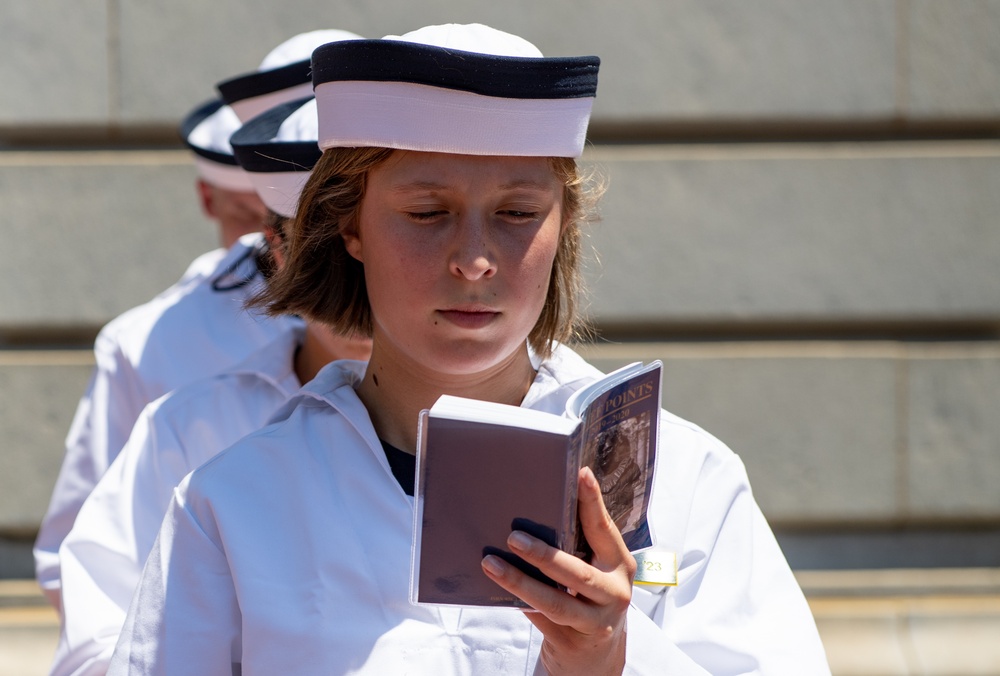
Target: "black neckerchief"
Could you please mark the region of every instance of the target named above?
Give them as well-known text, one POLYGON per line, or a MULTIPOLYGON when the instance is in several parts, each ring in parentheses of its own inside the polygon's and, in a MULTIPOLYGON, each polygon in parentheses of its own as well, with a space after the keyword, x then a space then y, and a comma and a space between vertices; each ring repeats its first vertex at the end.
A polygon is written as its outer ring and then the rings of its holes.
POLYGON ((262 241, 249 248, 212 281, 212 289, 217 292, 226 292, 235 290, 246 286, 256 278, 261 268, 261 257, 266 254, 266 244, 262 241))
POLYGON ((394 477, 406 494, 412 497, 414 495, 415 479, 415 466, 416 460, 415 455, 405 452, 391 445, 380 439, 381 444, 394 477))

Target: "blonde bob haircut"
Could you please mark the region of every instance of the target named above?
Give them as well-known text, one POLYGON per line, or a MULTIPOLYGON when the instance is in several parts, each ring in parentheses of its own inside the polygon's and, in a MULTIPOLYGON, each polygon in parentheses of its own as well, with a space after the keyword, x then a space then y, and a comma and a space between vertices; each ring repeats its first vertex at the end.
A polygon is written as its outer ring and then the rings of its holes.
MULTIPOLYGON (((286 264, 268 280, 266 288, 250 302, 272 315, 295 314, 330 326, 341 334, 351 336, 371 336, 373 323, 367 292, 363 265, 347 252, 341 233, 352 230, 359 216, 368 174, 391 156, 393 149, 368 147, 354 148, 337 147, 324 151, 302 191, 296 217, 285 224, 283 250, 286 264)), ((565 342, 582 332, 577 313, 582 288, 579 268, 581 253, 582 223, 595 220, 596 202, 603 189, 581 174, 572 158, 548 158, 553 171, 564 184, 562 230, 550 277, 545 305, 527 340, 535 353, 543 357, 550 355, 552 341, 565 342)))

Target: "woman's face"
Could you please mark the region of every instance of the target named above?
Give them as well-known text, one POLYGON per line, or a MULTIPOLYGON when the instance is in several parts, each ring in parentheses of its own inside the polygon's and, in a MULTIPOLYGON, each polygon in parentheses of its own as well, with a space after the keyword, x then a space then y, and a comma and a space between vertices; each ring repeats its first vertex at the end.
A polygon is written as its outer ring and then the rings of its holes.
POLYGON ((398 151, 369 174, 356 229, 344 237, 348 252, 363 263, 373 317, 375 349, 398 361, 453 375, 479 373, 499 364, 522 348, 544 305, 552 267, 561 232, 563 186, 552 171, 546 158, 478 156, 398 151))

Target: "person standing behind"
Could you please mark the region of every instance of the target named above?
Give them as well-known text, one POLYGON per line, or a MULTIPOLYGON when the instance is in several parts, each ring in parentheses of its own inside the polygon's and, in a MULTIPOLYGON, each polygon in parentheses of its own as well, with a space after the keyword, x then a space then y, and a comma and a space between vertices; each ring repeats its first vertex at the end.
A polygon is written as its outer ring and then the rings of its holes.
MULTIPOLYGON (((60 547, 63 617, 59 643, 50 676, 87 676, 105 673, 135 587, 175 487, 185 475, 246 434, 260 428, 299 387, 313 378, 320 368, 335 359, 366 360, 370 352, 370 339, 339 336, 323 325, 310 321, 300 330, 283 334, 232 369, 177 389, 147 406, 137 420, 127 443, 82 506, 73 527, 60 547)), ((269 257, 281 268, 281 223, 294 215, 298 194, 318 156, 315 101, 305 103, 298 101, 277 106, 242 127, 233 142, 234 149, 272 213, 265 231, 269 244, 269 257)))
MULTIPOLYGON (((101 330, 94 345, 95 365, 88 387, 79 403, 67 437, 64 459, 34 547, 36 578, 47 599, 59 611, 61 607, 58 550, 84 500, 120 451, 143 407, 165 393, 233 365, 278 336, 302 325, 296 317, 272 318, 244 310, 243 303, 261 288, 256 261, 263 249, 264 208, 243 171, 236 163, 228 139, 241 123, 230 107, 217 102, 198 106, 181 125, 199 171, 198 195, 207 213, 219 221, 220 237, 224 242, 246 230, 254 231, 236 240, 227 250, 206 254, 196 259, 177 283, 152 300, 117 317, 101 330)), ((267 68, 244 77, 255 77, 274 103, 298 98, 302 82, 281 78, 276 81, 268 76, 288 64, 301 63, 318 44, 359 36, 343 31, 313 31, 284 41, 263 60, 267 68)), ((308 71, 297 76, 308 81, 308 71)))

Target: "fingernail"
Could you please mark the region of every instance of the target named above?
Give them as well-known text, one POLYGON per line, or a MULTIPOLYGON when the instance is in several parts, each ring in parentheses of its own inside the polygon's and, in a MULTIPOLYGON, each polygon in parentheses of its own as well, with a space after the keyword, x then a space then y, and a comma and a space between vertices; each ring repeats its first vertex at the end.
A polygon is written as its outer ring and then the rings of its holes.
POLYGON ((509 536, 507 541, 508 545, 515 549, 525 551, 531 548, 532 544, 532 539, 526 533, 519 531, 513 531, 509 536))
POLYGON ((506 565, 500 558, 493 555, 488 555, 483 559, 481 564, 484 569, 498 577, 504 575, 506 569, 506 565))

